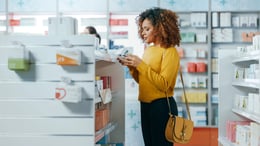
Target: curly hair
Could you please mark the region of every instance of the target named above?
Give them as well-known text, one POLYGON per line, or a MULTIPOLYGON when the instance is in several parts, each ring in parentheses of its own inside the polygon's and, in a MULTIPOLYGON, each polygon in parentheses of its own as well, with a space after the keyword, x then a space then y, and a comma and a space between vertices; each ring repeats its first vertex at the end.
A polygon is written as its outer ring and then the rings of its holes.
POLYGON ((138 27, 138 32, 139 36, 143 41, 144 39, 142 35, 143 30, 142 25, 143 21, 146 19, 150 21, 154 28, 154 35, 155 39, 160 41, 161 42, 160 45, 165 48, 178 46, 180 45, 181 36, 180 38, 180 32, 178 24, 178 17, 176 13, 170 10, 156 7, 155 8, 151 8, 144 11, 138 16, 137 16, 136 20, 138 27))

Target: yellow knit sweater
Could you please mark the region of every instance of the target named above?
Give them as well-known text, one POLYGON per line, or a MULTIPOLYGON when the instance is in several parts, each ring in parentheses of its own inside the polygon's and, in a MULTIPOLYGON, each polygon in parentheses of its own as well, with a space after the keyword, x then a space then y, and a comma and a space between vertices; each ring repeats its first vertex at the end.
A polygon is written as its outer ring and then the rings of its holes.
POLYGON ((178 71, 180 64, 179 56, 177 52, 176 48, 172 47, 166 49, 164 48, 153 46, 147 47, 144 52, 143 59, 143 60, 136 68, 132 67, 129 67, 130 72, 133 77, 138 84, 139 82, 139 100, 143 102, 149 103, 157 99, 161 98, 166 97, 165 91, 166 92, 167 91, 168 96, 173 96, 174 92, 174 89, 178 72, 178 71))

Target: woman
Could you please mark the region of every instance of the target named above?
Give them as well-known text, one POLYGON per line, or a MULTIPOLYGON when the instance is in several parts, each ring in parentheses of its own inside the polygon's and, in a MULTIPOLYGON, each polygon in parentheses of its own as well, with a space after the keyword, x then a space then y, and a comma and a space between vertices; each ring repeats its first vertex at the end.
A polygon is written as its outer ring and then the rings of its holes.
POLYGON ((128 55, 123 58, 117 58, 122 65, 128 66, 131 74, 134 79, 139 85, 139 99, 141 107, 141 114, 142 132, 145 146, 173 146, 173 143, 167 141, 165 137, 165 129, 167 121, 169 117, 169 109, 166 97, 169 96, 172 114, 178 115, 177 105, 173 97, 175 84, 180 64, 179 56, 175 47, 180 45, 180 36, 176 13, 170 10, 159 8, 152 8, 144 11, 137 17, 138 31, 139 36, 148 46, 145 50, 142 59, 135 55, 128 55))
POLYGON ((87 26, 86 28, 85 26, 84 34, 91 34, 95 35, 98 39, 99 41, 99 45, 101 42, 101 37, 98 33, 95 27, 93 26, 87 26))

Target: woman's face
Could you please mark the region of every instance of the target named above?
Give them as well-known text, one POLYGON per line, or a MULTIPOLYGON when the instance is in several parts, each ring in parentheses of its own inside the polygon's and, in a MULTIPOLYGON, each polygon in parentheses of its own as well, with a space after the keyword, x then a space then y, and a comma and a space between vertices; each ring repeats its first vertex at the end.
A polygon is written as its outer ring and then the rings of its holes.
POLYGON ((90 34, 89 29, 84 29, 84 34, 90 34))
POLYGON ((154 32, 154 28, 150 21, 151 20, 145 19, 142 24, 142 36, 145 43, 149 44, 154 42, 155 41, 153 30, 154 32))

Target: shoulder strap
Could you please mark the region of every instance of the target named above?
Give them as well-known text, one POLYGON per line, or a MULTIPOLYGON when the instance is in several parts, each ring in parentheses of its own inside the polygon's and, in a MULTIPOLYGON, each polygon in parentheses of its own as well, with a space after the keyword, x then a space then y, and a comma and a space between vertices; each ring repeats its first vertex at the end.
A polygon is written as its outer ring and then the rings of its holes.
MULTIPOLYGON (((191 121, 191 118, 189 106, 188 101, 186 95, 184 83, 182 73, 182 71, 180 67, 179 72, 182 84, 183 91, 184 95, 186 108, 187 110, 188 117, 191 121)), ((171 109, 170 105, 169 98, 166 90, 165 94, 166 93, 167 100, 169 109, 169 115, 173 116, 172 115, 171 109)))

